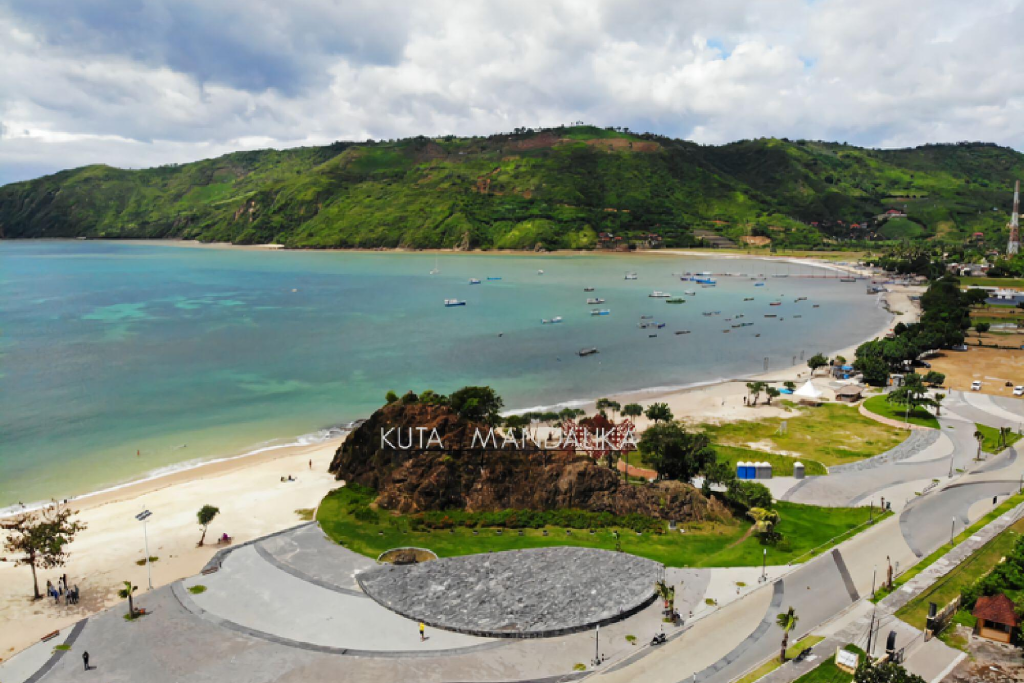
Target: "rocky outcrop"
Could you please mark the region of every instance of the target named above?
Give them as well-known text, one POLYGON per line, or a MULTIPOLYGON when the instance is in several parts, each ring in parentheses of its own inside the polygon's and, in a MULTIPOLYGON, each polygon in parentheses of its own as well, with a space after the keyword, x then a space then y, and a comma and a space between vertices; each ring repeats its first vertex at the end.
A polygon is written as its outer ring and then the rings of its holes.
POLYGON ((432 510, 463 509, 471 512, 510 509, 550 510, 557 509, 578 509, 622 515, 634 513, 679 522, 729 518, 729 513, 717 500, 705 498, 695 487, 679 482, 661 482, 639 486, 624 483, 617 472, 572 451, 542 450, 529 442, 515 446, 480 448, 473 435, 488 432, 488 426, 462 420, 447 407, 395 402, 379 410, 349 436, 336 453, 329 470, 338 478, 378 490, 377 506, 405 514, 432 510), (433 435, 440 437, 441 442, 425 443, 433 435))

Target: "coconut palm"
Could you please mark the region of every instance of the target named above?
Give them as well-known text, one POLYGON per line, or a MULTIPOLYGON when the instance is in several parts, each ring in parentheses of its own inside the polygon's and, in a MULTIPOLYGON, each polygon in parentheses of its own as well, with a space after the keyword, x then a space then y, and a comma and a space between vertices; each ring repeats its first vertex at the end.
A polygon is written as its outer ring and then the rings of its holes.
POLYGON ((980 430, 976 430, 973 435, 977 442, 978 446, 976 460, 981 460, 982 448, 985 438, 984 434, 980 430))
POLYGON ((933 396, 933 400, 936 410, 936 416, 940 416, 941 412, 941 405, 943 401, 947 396, 946 394, 938 393, 933 396))
POLYGON ((776 620, 777 625, 783 630, 783 637, 780 652, 780 662, 785 664, 786 658, 786 651, 788 646, 789 634, 795 627, 798 621, 794 608, 790 606, 787 612, 778 614, 776 620))
POLYGON ((199 524, 203 530, 198 546, 203 546, 208 528, 209 525, 219 513, 219 508, 208 504, 202 507, 197 513, 197 519, 199 524))
POLYGON ((132 620, 135 616, 135 612, 133 602, 133 595, 137 588, 138 587, 132 585, 131 581, 124 581, 124 587, 118 591, 118 596, 123 599, 127 599, 129 607, 128 618, 132 620))

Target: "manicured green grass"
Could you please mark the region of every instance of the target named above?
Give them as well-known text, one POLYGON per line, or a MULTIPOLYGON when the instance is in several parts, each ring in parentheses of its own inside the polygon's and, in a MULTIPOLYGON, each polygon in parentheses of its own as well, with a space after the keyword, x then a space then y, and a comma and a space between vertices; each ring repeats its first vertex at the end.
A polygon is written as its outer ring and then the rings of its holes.
MULTIPOLYGON (((785 418, 771 418, 757 419, 757 408, 751 408, 751 420, 703 426, 716 445, 750 448, 755 451, 762 450, 750 444, 762 444, 777 452, 789 453, 806 465, 811 461, 829 466, 852 462, 880 454, 903 442, 909 436, 906 431, 880 423, 860 414, 855 406, 827 403, 815 408, 797 407, 793 403, 784 401, 783 405, 792 410, 792 415, 785 418)), ((752 459, 767 460, 764 456, 752 459)))
POLYGON ((1007 288, 1024 289, 1024 278, 999 278, 977 277, 961 277, 960 282, 963 287, 971 286, 992 287, 1007 288))
MULTIPOLYGON (((866 410, 881 416, 900 422, 907 422, 907 417, 906 407, 899 404, 888 402, 885 395, 879 395, 867 399, 863 404, 866 410)), ((909 412, 909 422, 915 425, 939 429, 938 421, 933 415, 923 408, 917 408, 909 412)))
POLYGON ((949 573, 897 611, 896 616, 913 626, 924 629, 929 602, 933 602, 942 607, 957 597, 962 591, 991 570, 1007 554, 1024 531, 1024 520, 1020 520, 987 543, 949 573))
MULTIPOLYGON (((853 680, 854 676, 838 668, 835 664, 835 656, 834 654, 818 666, 797 679, 794 683, 849 683, 853 680)), ((854 652, 860 656, 862 661, 866 654, 862 649, 852 645, 847 645, 844 649, 854 652)))
MULTIPOLYGON (((776 656, 748 674, 738 680, 736 683, 753 683, 763 677, 779 668, 781 664, 776 656)), ((814 636, 808 635, 803 638, 786 650, 786 656, 787 660, 793 659, 806 650, 824 640, 824 636, 814 636)))
MULTIPOLYGON (((427 548, 444 557, 527 548, 570 545, 615 550, 617 542, 612 529, 597 529, 593 535, 588 530, 549 526, 544 529, 524 529, 521 537, 518 529, 501 529, 480 527, 439 530, 415 529, 417 519, 365 507, 372 497, 348 488, 340 488, 325 497, 317 511, 317 521, 328 536, 355 552, 375 558, 382 552, 395 547, 412 546, 427 548)), ((756 535, 744 536, 750 527, 748 521, 738 519, 726 524, 710 522, 685 524, 685 532, 648 533, 638 534, 621 528, 618 541, 622 551, 655 560, 670 566, 758 566, 762 563, 763 546, 756 535)), ((823 508, 778 501, 776 507, 782 518, 777 528, 784 540, 768 548, 768 564, 782 564, 795 560, 804 561, 833 547, 827 543, 834 538, 843 539, 866 528, 869 512, 867 508, 823 508)))
POLYGON ((809 476, 827 475, 827 468, 819 462, 806 458, 799 458, 732 446, 715 445, 715 450, 720 461, 729 463, 734 470, 738 462, 760 461, 771 463, 773 476, 793 476, 793 463, 800 461, 805 467, 805 474, 809 476))
MULTIPOLYGON (((994 454, 1002 450, 999 446, 1000 441, 998 429, 981 424, 976 423, 976 429, 984 435, 984 440, 981 448, 985 452, 994 454)), ((1011 446, 1023 437, 1015 432, 1011 431, 1005 438, 1006 448, 1011 446)))
POLYGON ((889 591, 883 588, 878 590, 873 601, 878 602, 892 592, 898 589, 933 564, 951 550, 991 522, 1018 505, 1024 501, 1024 493, 1018 493, 1008 498, 994 509, 956 536, 952 544, 946 543, 905 572, 894 580, 893 591, 889 591))

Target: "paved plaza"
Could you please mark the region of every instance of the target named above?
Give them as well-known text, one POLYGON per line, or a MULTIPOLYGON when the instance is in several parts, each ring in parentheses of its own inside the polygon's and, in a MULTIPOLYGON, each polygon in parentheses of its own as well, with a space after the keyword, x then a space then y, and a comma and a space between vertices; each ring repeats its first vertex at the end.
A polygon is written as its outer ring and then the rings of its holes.
POLYGON ((640 610, 654 599, 654 583, 661 578, 664 569, 658 563, 631 555, 590 548, 556 547, 519 550, 451 558, 405 566, 383 565, 361 573, 358 578, 363 591, 379 603, 400 614, 455 632, 498 637, 536 637, 566 634, 619 620, 640 610))

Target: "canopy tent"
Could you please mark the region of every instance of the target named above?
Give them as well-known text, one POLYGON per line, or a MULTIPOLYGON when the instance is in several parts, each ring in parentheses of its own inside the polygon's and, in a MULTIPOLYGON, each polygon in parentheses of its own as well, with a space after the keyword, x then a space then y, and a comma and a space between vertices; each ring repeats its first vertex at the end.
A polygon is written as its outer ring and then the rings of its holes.
POLYGON ((795 391, 793 395, 798 398, 815 400, 820 399, 823 394, 823 392, 816 388, 809 379, 805 384, 795 391))

